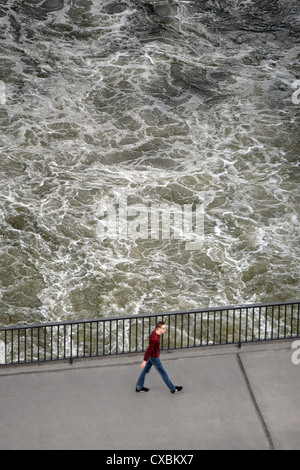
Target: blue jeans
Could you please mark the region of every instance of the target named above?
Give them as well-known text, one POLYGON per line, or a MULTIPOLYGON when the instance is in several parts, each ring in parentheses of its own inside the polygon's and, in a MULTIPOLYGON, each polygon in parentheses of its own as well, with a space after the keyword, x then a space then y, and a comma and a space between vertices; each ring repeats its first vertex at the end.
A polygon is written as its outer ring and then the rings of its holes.
POLYGON ((167 373, 162 364, 160 360, 160 358, 154 358, 150 357, 141 373, 137 383, 136 387, 139 391, 144 385, 146 374, 149 373, 152 366, 153 364, 159 374, 166 384, 168 388, 172 391, 174 391, 176 387, 174 386, 169 378, 167 373))

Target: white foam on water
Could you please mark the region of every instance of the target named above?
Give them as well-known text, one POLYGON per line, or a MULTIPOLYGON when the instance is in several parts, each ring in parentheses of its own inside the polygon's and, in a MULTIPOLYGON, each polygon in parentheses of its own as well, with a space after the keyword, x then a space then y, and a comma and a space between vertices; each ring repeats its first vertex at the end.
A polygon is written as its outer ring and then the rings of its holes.
POLYGON ((287 1, 270 21, 268 6, 258 22, 256 2, 223 2, 224 12, 209 3, 173 2, 169 8, 147 8, 145 2, 130 1, 118 2, 94 0, 86 5, 65 2, 62 9, 43 11, 38 3, 29 10, 23 2, 6 2, 0 20, 4 36, 0 51, 3 63, 6 103, 0 114, 3 178, 1 184, 2 223, 1 242, 2 261, 0 319, 4 324, 131 314, 260 301, 285 300, 296 297, 299 290, 299 142, 298 138, 299 110, 292 102, 292 84, 297 73, 298 41, 285 26, 298 5, 287 1), (126 196, 129 204, 205 204, 205 243, 202 250, 188 253, 183 240, 146 240, 118 239, 98 240, 99 207, 126 196))

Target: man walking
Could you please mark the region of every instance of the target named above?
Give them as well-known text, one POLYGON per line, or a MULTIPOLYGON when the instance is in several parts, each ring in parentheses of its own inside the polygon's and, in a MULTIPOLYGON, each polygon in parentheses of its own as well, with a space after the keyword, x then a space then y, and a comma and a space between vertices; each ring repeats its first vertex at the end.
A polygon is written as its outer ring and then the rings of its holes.
POLYGON ((151 334, 148 348, 144 356, 144 360, 141 365, 142 371, 136 385, 136 392, 147 392, 150 390, 144 387, 144 383, 146 375, 149 372, 153 364, 154 366, 172 393, 176 393, 180 392, 184 388, 181 386, 174 386, 169 377, 160 360, 160 336, 166 332, 166 326, 164 322, 158 322, 155 330, 151 334))

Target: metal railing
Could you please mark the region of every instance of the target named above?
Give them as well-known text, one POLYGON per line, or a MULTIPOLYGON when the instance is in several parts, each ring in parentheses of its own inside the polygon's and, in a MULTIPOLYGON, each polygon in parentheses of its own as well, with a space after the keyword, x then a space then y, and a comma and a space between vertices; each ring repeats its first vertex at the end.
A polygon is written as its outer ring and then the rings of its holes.
POLYGON ((239 344, 250 342, 295 338, 299 337, 300 301, 245 305, 185 311, 169 312, 154 314, 123 317, 110 317, 91 320, 76 321, 18 326, 0 327, 0 365, 40 362, 92 357, 144 352, 148 346, 149 337, 157 322, 163 320, 168 326, 167 332, 161 338, 161 349, 166 350, 229 344, 239 344))

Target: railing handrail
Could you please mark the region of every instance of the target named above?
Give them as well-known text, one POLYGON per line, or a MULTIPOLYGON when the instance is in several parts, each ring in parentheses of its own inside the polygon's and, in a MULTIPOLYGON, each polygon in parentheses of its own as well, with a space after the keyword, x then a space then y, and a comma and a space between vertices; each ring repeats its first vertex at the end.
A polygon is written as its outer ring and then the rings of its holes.
POLYGON ((112 316, 78 320, 63 321, 39 323, 35 324, 26 324, 18 325, 0 326, 0 331, 37 328, 56 326, 73 325, 88 323, 122 320, 126 320, 138 318, 160 317, 164 317, 172 315, 186 314, 203 313, 227 311, 232 310, 249 309, 267 307, 272 307, 290 305, 300 304, 300 300, 293 301, 289 301, 279 302, 246 304, 217 307, 212 307, 197 309, 153 313, 149 314, 144 314, 121 316, 112 316))

